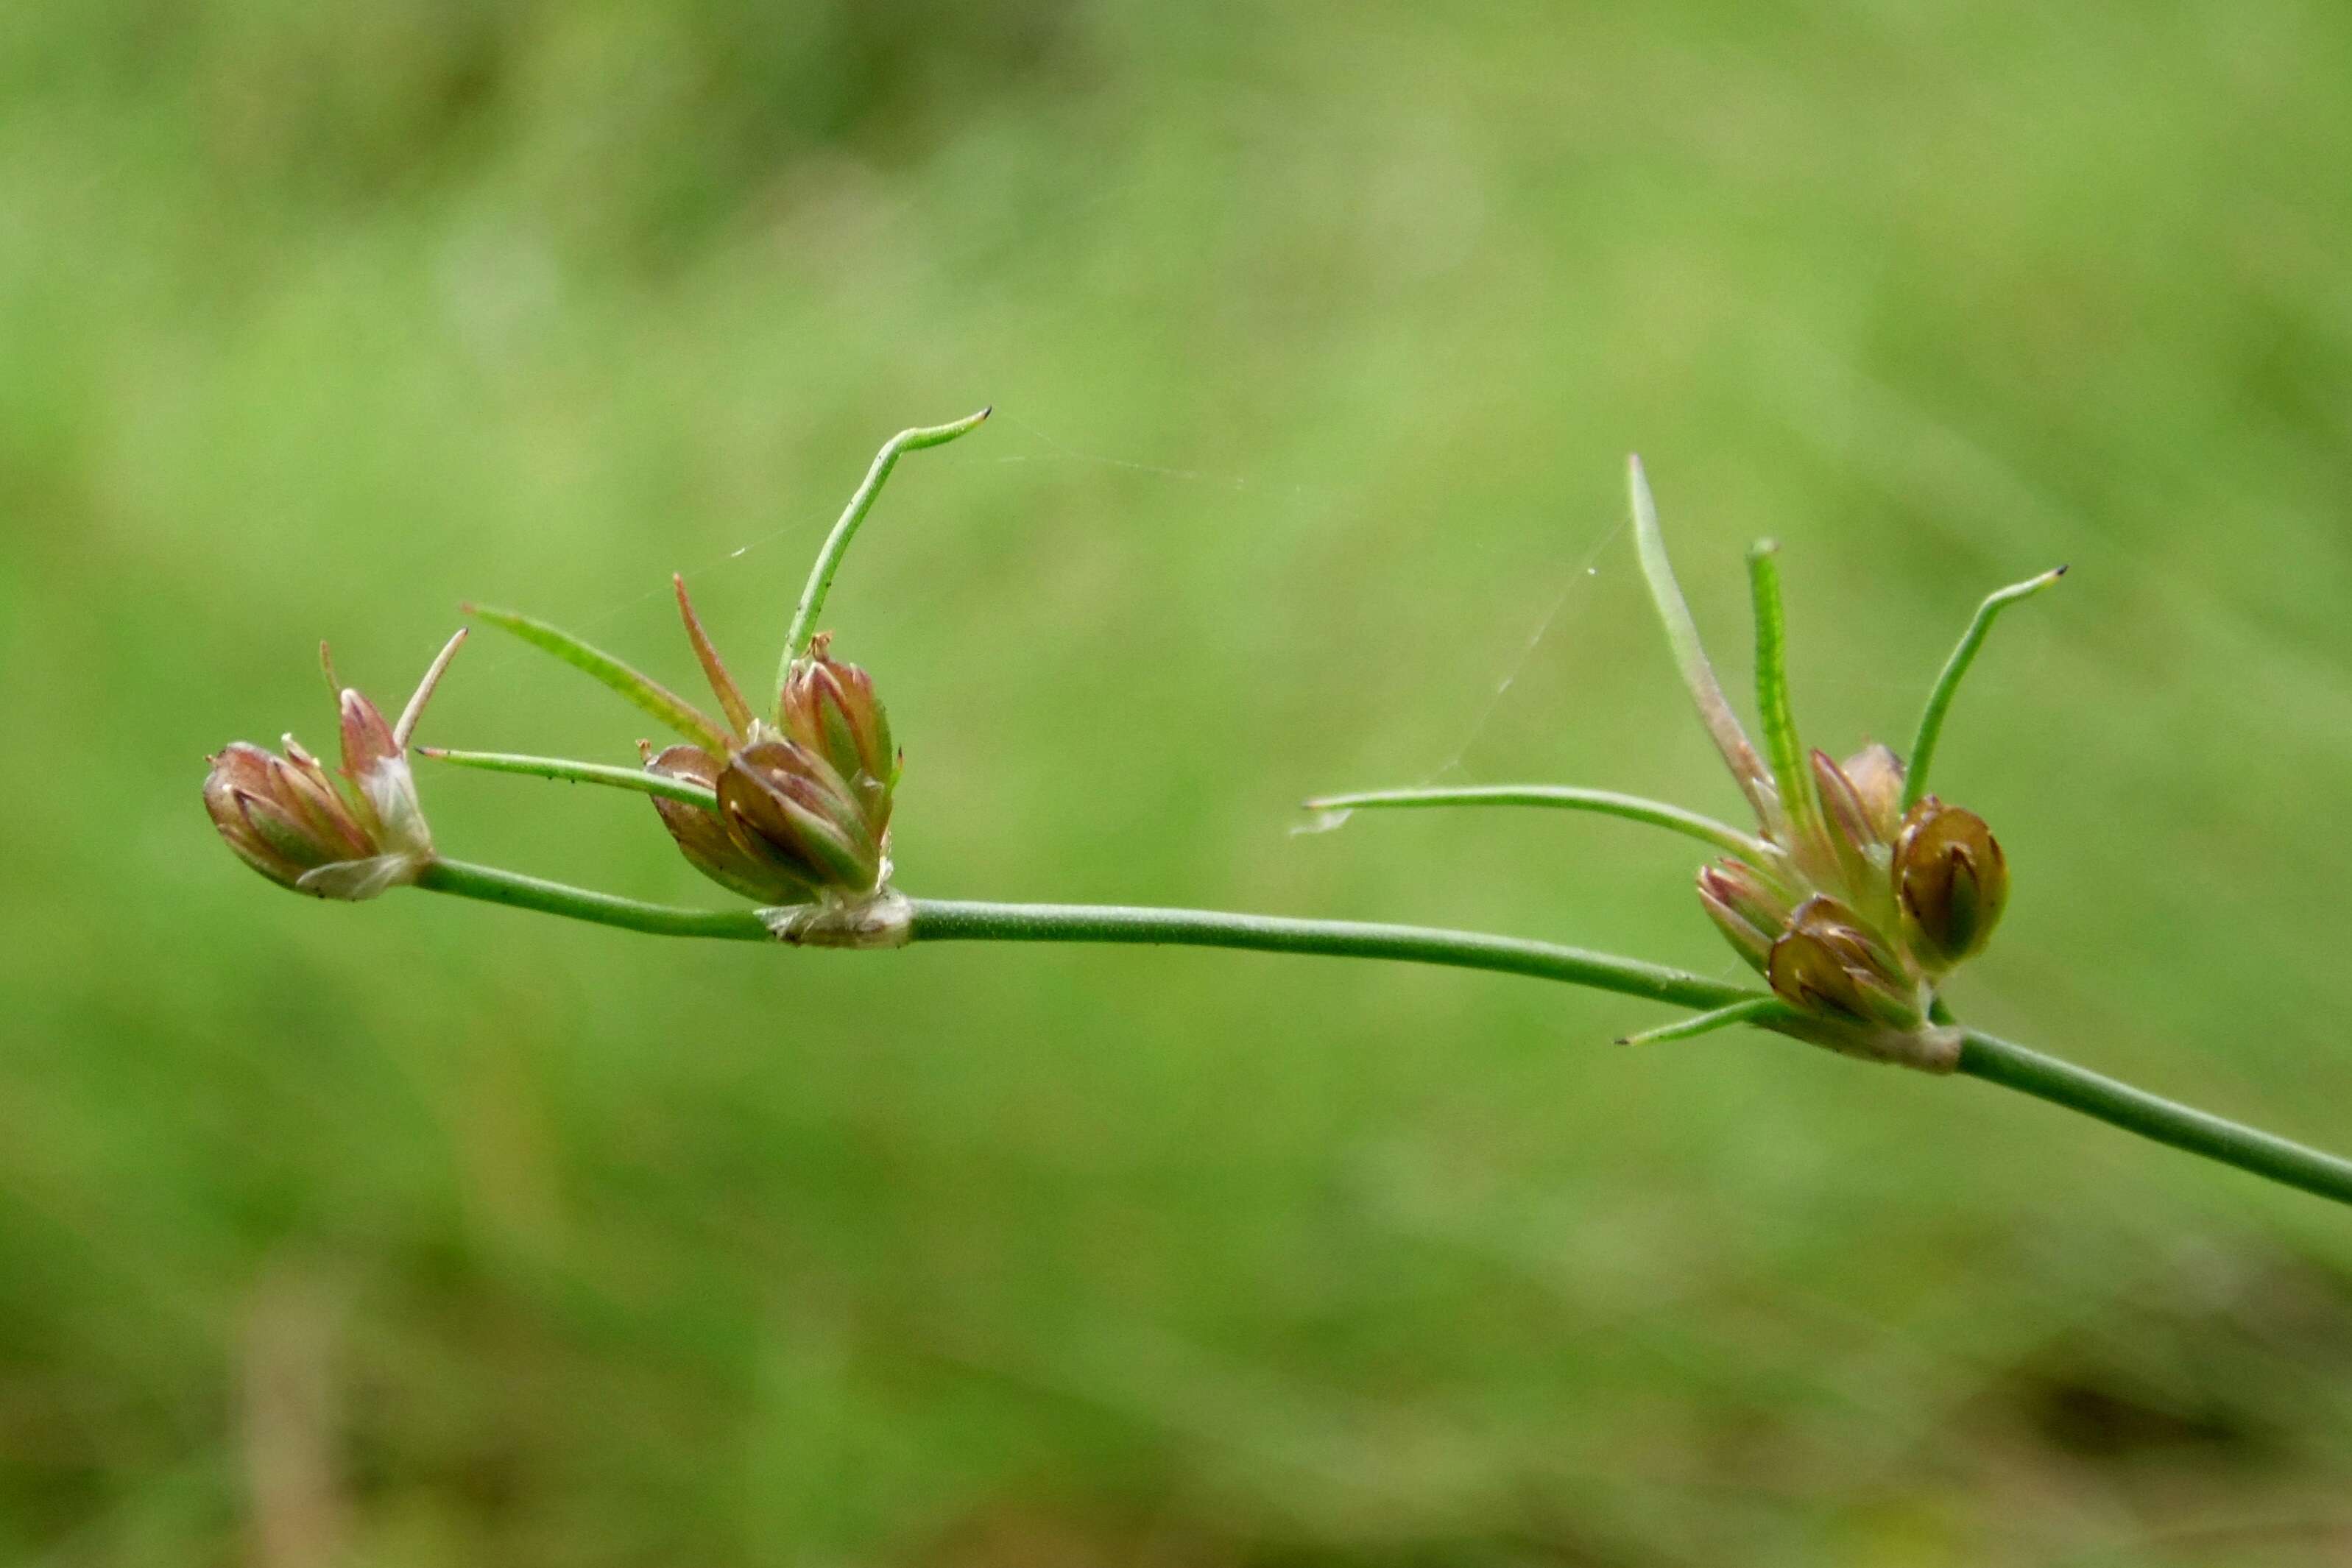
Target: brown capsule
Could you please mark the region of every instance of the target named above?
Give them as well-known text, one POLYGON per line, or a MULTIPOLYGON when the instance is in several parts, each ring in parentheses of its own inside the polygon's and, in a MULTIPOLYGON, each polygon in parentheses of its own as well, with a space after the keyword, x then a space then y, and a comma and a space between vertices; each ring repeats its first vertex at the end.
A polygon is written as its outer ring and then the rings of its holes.
POLYGON ((1894 853, 1895 891, 1905 917, 1905 936, 1924 968, 1937 973, 1982 951, 1999 921, 2010 889, 2005 856, 1985 822, 1974 814, 1928 796, 1916 804, 1904 821, 1894 853))

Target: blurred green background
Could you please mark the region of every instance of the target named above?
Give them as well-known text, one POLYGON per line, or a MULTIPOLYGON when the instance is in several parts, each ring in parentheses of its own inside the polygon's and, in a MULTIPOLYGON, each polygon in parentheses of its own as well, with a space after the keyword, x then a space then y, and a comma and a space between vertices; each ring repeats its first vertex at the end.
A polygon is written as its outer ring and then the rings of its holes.
MULTIPOLYGON (((1954 994, 1973 1021, 2297 1137, 2352 1145, 2352 1052, 2341 1011, 2352 863, 2352 11, 2323 4, 1679 5, 557 3, 36 0, 0 26, 0 776, 8 822, 0 924, 0 1560, 43 1564, 2295 1564, 2352 1558, 2352 1226, 2343 1212, 1974 1083, 1867 1068, 1760 1035, 1615 1051, 1656 1008, 1493 975, 1183 952, 949 947, 866 957, 677 944, 410 894, 349 908, 287 898, 223 852, 198 806, 204 755, 232 737, 332 739, 313 646, 393 702, 474 597, 530 609, 688 683, 666 575, 682 568, 739 668, 766 669, 810 553, 883 436, 995 404, 982 433, 903 464, 831 602, 842 651, 877 672, 910 757, 897 828, 901 885, 929 895, 1149 901, 1463 923, 1726 970, 1680 842, 1606 820, 1422 814, 1292 837, 1306 793, 1429 779, 1583 781, 1735 810, 1646 614, 1621 521, 1622 454, 1645 454, 1697 614, 1745 679, 1745 542, 1784 541, 1800 720, 1831 749, 1895 740, 1979 595, 2061 561, 2069 582, 2006 621, 1954 715, 1938 782, 2001 832, 2018 886, 2003 937, 1954 994)), ((634 798, 428 771, 425 798, 451 852, 650 898, 716 902, 634 798)), ((567 669, 486 632, 457 660, 425 740, 627 760, 646 721, 567 669)))

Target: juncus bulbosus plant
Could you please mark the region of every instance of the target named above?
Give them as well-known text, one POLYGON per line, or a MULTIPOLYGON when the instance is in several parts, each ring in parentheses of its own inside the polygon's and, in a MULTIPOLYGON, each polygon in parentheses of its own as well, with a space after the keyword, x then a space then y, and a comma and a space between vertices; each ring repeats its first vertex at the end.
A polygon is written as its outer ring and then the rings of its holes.
POLYGON ((1750 552, 1760 752, 1721 689, 1668 562, 1655 509, 1638 459, 1630 468, 1630 496, 1640 563, 1686 689, 1756 820, 1752 831, 1660 802, 1595 788, 1541 784, 1375 791, 1308 801, 1318 810, 1517 804, 1604 813, 1672 829, 1709 847, 1697 878, 1698 905, 1762 984, 1745 986, 1604 952, 1506 936, 1412 926, 1124 906, 1040 905, 908 898, 893 887, 889 825, 902 760, 872 678, 834 656, 816 623, 847 547, 901 454, 953 441, 983 422, 985 411, 952 424, 905 431, 886 444, 823 545, 791 623, 770 702, 756 709, 728 671, 677 580, 680 615, 720 713, 714 718, 620 660, 548 624, 508 610, 469 611, 583 670, 682 738, 659 752, 642 742, 640 766, 419 746, 417 753, 467 766, 644 792, 688 862, 755 908, 697 910, 647 904, 441 856, 425 825, 410 765, 410 734, 462 634, 445 647, 395 724, 356 691, 339 692, 344 755, 340 782, 289 737, 283 757, 239 742, 212 758, 204 797, 216 829, 240 858, 275 882, 323 898, 360 900, 404 885, 649 933, 863 949, 943 940, 1171 943, 1439 963, 1559 980, 1675 1005, 1688 1016, 1626 1038, 1659 1042, 1745 1024, 1866 1059, 1989 1080, 2280 1182, 2352 1205, 2352 1163, 2195 1110, 1958 1023, 1943 1002, 1945 981, 1993 937, 2011 889, 2002 847, 1983 819, 1927 792, 1928 773, 1954 695, 2000 611, 2057 581, 2061 567, 1987 597, 1932 689, 1906 758, 1869 742, 1841 761, 1801 743, 1788 689, 1776 552, 1768 542, 1750 552))

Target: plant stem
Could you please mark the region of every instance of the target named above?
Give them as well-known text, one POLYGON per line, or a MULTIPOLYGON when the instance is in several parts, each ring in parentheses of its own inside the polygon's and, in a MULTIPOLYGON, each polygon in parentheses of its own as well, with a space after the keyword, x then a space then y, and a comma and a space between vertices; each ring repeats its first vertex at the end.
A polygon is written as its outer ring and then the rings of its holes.
POLYGON ((983 408, 975 414, 947 425, 903 430, 881 447, 864 481, 855 492, 822 547, 793 614, 777 678, 776 695, 780 702, 792 663, 805 653, 817 628, 816 622, 832 583, 854 535, 873 505, 901 453, 943 445, 969 432, 989 417, 992 408, 983 408))
POLYGON ((580 889, 498 868, 438 858, 425 868, 415 885, 420 889, 656 935, 770 942, 776 940, 755 910, 700 910, 653 904, 580 889))
POLYGON ((1965 1031, 1958 1072, 2044 1100, 2149 1139, 2342 1203, 2352 1204, 2352 1162, 2192 1109, 2024 1047, 1973 1029, 1965 1031))
MULTIPOLYGON (((1535 941, 1414 926, 1295 919, 1193 910, 914 900, 912 941, 972 940, 1189 945, 1415 962, 1509 973, 1575 984, 1693 1008, 1712 1009, 1758 996, 1751 991, 1649 963, 1535 941)), ((430 865, 415 883, 422 889, 643 932, 731 940, 776 941, 761 910, 691 910, 615 897, 491 868, 444 859, 430 865)))
POLYGON ((1695 1008, 1713 1009, 1758 996, 1752 991, 1648 963, 1541 942, 1433 928, 1335 921, 1304 920, 1215 911, 1119 906, 1022 904, 958 900, 914 900, 912 941, 1067 942, 1186 945, 1412 962, 1496 971, 1569 983, 1695 1008))
MULTIPOLYGON (((1270 917, 1192 910, 913 900, 911 940, 1166 944, 1392 960, 1479 969, 1563 982, 1709 1011, 1768 999, 1751 991, 1647 963, 1539 942, 1424 927, 1270 917)), ((2041 1099, 2168 1145, 2352 1205, 2352 1163, 2182 1105, 1980 1031, 1967 1030, 1957 1071, 2041 1099)), ((759 910, 698 910, 639 902, 486 867, 439 859, 425 868, 416 885, 422 889, 652 934, 761 942, 778 940, 759 910)))

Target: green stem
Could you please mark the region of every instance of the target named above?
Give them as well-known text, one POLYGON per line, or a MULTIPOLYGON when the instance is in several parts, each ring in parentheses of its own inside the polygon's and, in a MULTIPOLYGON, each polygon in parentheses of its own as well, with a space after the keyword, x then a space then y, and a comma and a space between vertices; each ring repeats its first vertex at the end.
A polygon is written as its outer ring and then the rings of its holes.
POLYGON ((777 698, 780 702, 792 662, 805 653, 817 629, 816 623, 831 584, 854 535, 878 497, 881 488, 902 453, 946 444, 975 428, 988 417, 992 409, 984 408, 966 418, 941 426, 903 430, 885 444, 822 547, 794 612, 777 679, 777 698))
POLYGON ((650 934, 728 940, 774 941, 774 935, 754 910, 700 910, 653 904, 580 889, 498 868, 438 858, 425 868, 415 885, 425 889, 650 934))
POLYGON ((1492 805, 1529 805, 1589 811, 1668 828, 1769 868, 1782 860, 1776 847, 1718 821, 1673 805, 1602 790, 1551 785, 1496 785, 1453 788, 1405 788, 1318 796, 1303 803, 1309 810, 1339 810, 1492 805))
POLYGON ((1757 996, 1754 992, 1653 963, 1535 941, 1433 928, 1348 921, 1292 919, 1215 911, 1118 906, 1019 904, 958 900, 914 900, 912 941, 1071 942, 1200 946, 1423 963, 1515 973, 1592 987, 1688 1007, 1714 1008, 1757 996))
POLYGON ((2001 610, 2055 584, 2068 569, 2063 566, 1992 593, 1980 604, 1960 640, 1938 675, 1921 716, 1908 760, 1902 805, 1906 812, 1926 794, 1929 772, 1947 713, 1960 684, 2001 610))
MULTIPOLYGON (((1756 997, 1757 993, 1661 965, 1536 941, 1414 926, 1296 919, 1190 910, 912 900, 911 941, 975 940, 1183 945, 1396 960, 1509 973, 1575 984, 1688 1007, 1709 1009, 1756 997)), ((415 885, 427 889, 638 931, 737 940, 776 940, 760 910, 691 910, 614 897, 491 868, 443 859, 427 868, 415 885)))
POLYGON ((420 747, 421 755, 458 766, 573 783, 593 784, 669 798, 713 811, 718 807, 714 790, 689 780, 673 777, 644 769, 520 754, 482 752, 420 747))
MULTIPOLYGON (((1204 910, 913 900, 911 940, 1132 943, 1198 946, 1423 963, 1513 973, 1580 984, 1696 1009, 1715 1010, 1768 1000, 1752 992, 1659 965, 1538 942, 1431 928, 1346 921, 1297 920, 1204 910)), ((2195 1110, 1987 1034, 1966 1030, 1958 1072, 2042 1099, 2166 1144, 2352 1205, 2352 1163, 2195 1110)), ((697 910, 639 902, 467 863, 440 860, 427 867, 415 885, 430 890, 652 934, 762 942, 779 940, 759 910, 697 910)), ((1771 1010, 1758 1006, 1753 1022, 1769 1018, 1771 1010)))
POLYGON ((2352 1204, 2352 1162, 2195 1110, 2024 1047, 1973 1029, 1965 1031, 1958 1071, 2053 1103, 2158 1142, 2342 1203, 2352 1204))

